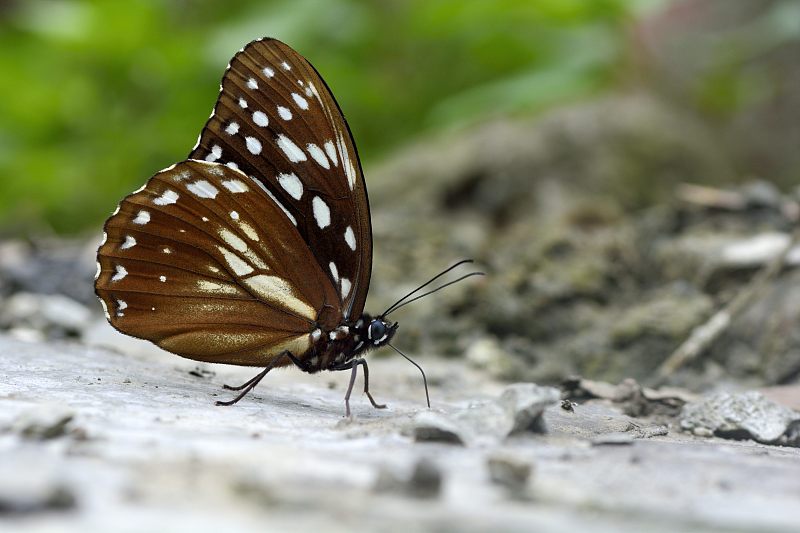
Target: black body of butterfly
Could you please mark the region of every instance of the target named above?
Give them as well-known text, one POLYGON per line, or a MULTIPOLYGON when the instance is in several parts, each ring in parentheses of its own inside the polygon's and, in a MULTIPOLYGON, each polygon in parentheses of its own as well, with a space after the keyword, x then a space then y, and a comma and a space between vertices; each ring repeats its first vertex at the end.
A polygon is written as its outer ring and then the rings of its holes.
POLYGON ((223 77, 217 103, 188 159, 157 173, 142 188, 126 197, 105 224, 105 239, 99 250, 95 288, 111 324, 122 333, 149 340, 172 353, 198 361, 264 367, 263 371, 242 386, 225 388, 243 391, 226 406, 237 402, 273 368, 293 364, 304 371, 353 370, 344 403, 350 415, 349 399, 358 366, 364 366, 365 392, 374 407, 383 408, 370 396, 365 351, 388 344, 399 327, 386 316, 411 300, 412 292, 376 318, 362 312, 371 276, 372 240, 368 197, 358 155, 348 126, 327 85, 310 63, 283 42, 262 38, 247 45, 234 56, 223 77))

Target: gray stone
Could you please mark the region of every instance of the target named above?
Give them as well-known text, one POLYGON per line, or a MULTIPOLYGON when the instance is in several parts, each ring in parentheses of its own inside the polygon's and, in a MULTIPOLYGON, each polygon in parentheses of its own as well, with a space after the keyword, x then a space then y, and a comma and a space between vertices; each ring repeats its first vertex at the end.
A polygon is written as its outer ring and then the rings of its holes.
POLYGON ((419 498, 426 499, 437 497, 441 492, 443 481, 443 474, 441 470, 435 462, 427 457, 422 457, 416 463, 408 482, 407 488, 409 495, 419 498))
POLYGON ((530 462, 517 456, 502 452, 491 455, 487 460, 487 466, 490 480, 494 483, 503 486, 513 493, 518 494, 524 492, 528 484, 533 468, 530 462))
POLYGON ((91 317, 91 313, 88 308, 73 299, 60 295, 49 295, 42 300, 41 312, 42 318, 48 323, 54 326, 67 330, 79 331, 86 327, 91 317))
POLYGON ((11 429, 15 432, 26 438, 40 440, 46 440, 60 437, 67 433, 67 428, 75 415, 73 410, 57 404, 42 404, 20 413, 13 422, 11 429))
POLYGON ((513 413, 507 406, 502 404, 495 398, 470 401, 467 406, 456 410, 453 414, 453 419, 463 431, 468 443, 476 446, 497 444, 508 436, 513 425, 513 413))
POLYGON ((0 322, 7 328, 18 327, 29 327, 44 332, 55 330, 64 334, 72 334, 79 333, 88 326, 92 315, 88 308, 76 301, 66 296, 18 292, 11 296, 4 304, 0 313, 0 322))
POLYGON ((659 436, 664 436, 669 434, 669 426, 661 424, 662 425, 635 426, 630 429, 630 433, 636 438, 641 439, 646 439, 659 436))
POLYGON ((441 492, 443 481, 443 474, 437 463, 427 457, 421 457, 414 464, 409 475, 405 476, 398 474, 395 470, 384 465, 379 470, 373 488, 374 492, 379 493, 403 495, 421 499, 427 499, 436 498, 441 492))
POLYGON ((414 420, 413 431, 414 439, 418 442, 438 442, 452 444, 463 445, 462 429, 457 426, 453 421, 435 412, 426 411, 418 414, 414 420))
POLYGON ((531 383, 520 383, 510 385, 502 392, 499 402, 509 410, 512 416, 512 425, 508 434, 527 432, 544 433, 546 429, 543 421, 542 414, 546 408, 559 402, 560 398, 560 391, 553 387, 544 387, 531 383))
POLYGON ((767 399, 762 393, 754 391, 739 393, 720 392, 711 395, 700 401, 685 405, 680 420, 681 428, 699 435, 710 434, 732 438, 752 438, 757 441, 767 443, 776 442, 787 430, 790 424, 800 419, 800 413, 767 399))

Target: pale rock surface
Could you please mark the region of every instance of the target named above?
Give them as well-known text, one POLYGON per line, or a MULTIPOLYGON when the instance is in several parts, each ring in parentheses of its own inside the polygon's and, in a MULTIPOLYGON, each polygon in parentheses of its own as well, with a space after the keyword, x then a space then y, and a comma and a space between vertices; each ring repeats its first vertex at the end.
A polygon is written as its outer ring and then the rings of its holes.
MULTIPOLYGON (((194 533, 229 531, 553 531, 640 532, 745 530, 796 531, 800 528, 800 449, 695 437, 678 432, 642 432, 642 424, 607 406, 589 401, 569 412, 556 405, 545 408, 546 434, 526 432, 506 438, 467 439, 464 446, 413 440, 414 419, 426 410, 419 372, 400 358, 371 354, 371 391, 388 409, 375 411, 362 394, 353 394, 353 419, 343 419, 343 396, 348 377, 345 373, 310 376, 289 369, 269 375, 256 391, 233 408, 214 407, 213 400, 230 397, 221 384, 243 382, 257 370, 198 364, 140 345, 134 355, 80 344, 22 342, 0 335, 0 530, 20 532, 190 531, 194 533), (633 435, 623 446, 591 446, 593 438, 621 432, 633 435), (61 427, 44 439, 31 438, 23 428, 35 427, 61 427)), ((496 405, 505 387, 460 362, 416 354, 429 375, 433 413, 449 420, 462 420, 471 405, 496 405)), ((485 408, 485 417, 504 411, 485 408)))

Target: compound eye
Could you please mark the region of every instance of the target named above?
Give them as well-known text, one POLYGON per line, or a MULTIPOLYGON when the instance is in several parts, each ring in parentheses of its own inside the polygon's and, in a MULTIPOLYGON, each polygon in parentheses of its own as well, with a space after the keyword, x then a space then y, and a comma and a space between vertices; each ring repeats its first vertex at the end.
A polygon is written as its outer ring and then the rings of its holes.
POLYGON ((381 340, 386 333, 386 327, 384 323, 380 320, 374 320, 370 323, 369 330, 369 338, 374 341, 381 340))

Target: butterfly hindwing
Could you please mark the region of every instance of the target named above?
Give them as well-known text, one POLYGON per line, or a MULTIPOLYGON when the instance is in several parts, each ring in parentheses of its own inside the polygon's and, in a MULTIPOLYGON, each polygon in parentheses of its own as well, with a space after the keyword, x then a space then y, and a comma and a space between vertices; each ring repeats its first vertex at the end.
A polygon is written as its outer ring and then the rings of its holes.
POLYGON ((338 324, 342 311, 329 303, 338 300, 337 290, 316 262, 314 256, 282 208, 259 183, 239 171, 220 164, 186 160, 152 177, 143 188, 125 198, 105 226, 106 239, 98 251, 97 292, 113 326, 125 333, 150 340, 167 350, 196 360, 263 367, 284 349, 301 356, 310 346, 310 334, 317 320, 338 324))
POLYGON ((190 157, 224 164, 260 181, 284 210, 321 269, 337 289, 345 319, 362 314, 371 272, 372 242, 368 199, 359 160, 348 126, 328 87, 313 67, 302 56, 280 41, 264 39, 250 43, 233 58, 222 80, 218 101, 190 157))

